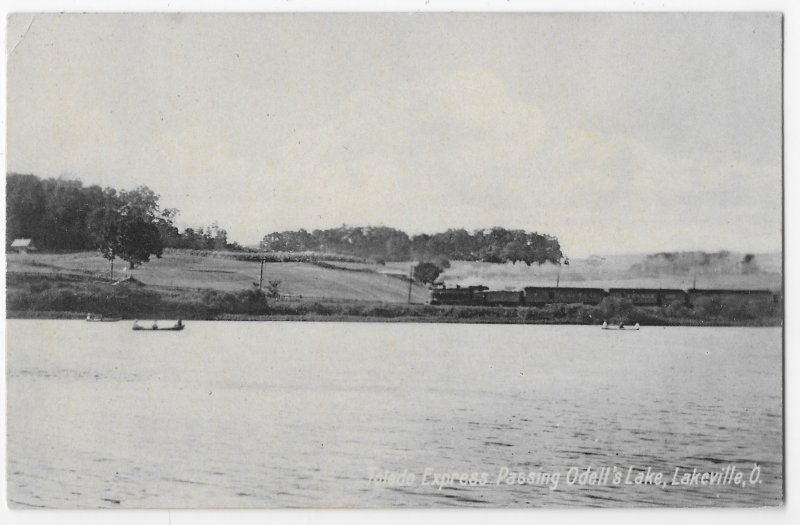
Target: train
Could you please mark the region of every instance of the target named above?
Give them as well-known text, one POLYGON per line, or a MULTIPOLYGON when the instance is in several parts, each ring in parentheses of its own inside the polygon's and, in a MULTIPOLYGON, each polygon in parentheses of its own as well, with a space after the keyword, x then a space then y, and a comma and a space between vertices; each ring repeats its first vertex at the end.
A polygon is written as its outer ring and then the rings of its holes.
POLYGON ((609 288, 553 287, 526 287, 521 291, 494 291, 485 286, 476 286, 448 288, 442 286, 431 290, 430 304, 435 305, 506 306, 516 307, 521 306, 539 307, 555 304, 575 304, 598 305, 607 297, 627 299, 635 306, 643 306, 656 307, 677 304, 692 308, 702 298, 720 300, 732 298, 760 303, 777 302, 781 299, 778 295, 769 290, 689 289, 609 288))

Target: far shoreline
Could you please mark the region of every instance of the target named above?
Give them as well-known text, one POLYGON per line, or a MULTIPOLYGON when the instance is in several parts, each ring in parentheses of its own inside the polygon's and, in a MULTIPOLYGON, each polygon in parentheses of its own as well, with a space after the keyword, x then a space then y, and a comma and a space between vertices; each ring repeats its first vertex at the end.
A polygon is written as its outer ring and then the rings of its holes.
MULTIPOLYGON (((268 270, 268 289, 261 289, 258 279, 258 263, 176 253, 167 255, 147 266, 144 278, 112 280, 95 253, 11 257, 6 276, 6 297, 7 319, 85 319, 88 314, 131 320, 173 319, 196 320, 327 322, 363 322, 386 323, 598 325, 603 323, 648 326, 784 326, 783 293, 773 293, 769 301, 751 299, 748 294, 734 293, 725 298, 710 297, 702 304, 673 300, 657 305, 636 304, 628 298, 607 296, 598 302, 559 302, 539 304, 437 304, 434 294, 418 283, 378 273, 374 268, 354 268, 306 263, 274 263, 268 270)), ((763 280, 770 276, 756 276, 763 280)))
MULTIPOLYGON (((533 320, 479 319, 414 316, 383 317, 373 316, 304 314, 306 315, 267 314, 263 315, 236 314, 223 314, 215 317, 191 318, 175 316, 123 316, 119 322, 128 322, 136 320, 171 319, 181 319, 185 322, 197 321, 210 322, 286 322, 309 323, 342 323, 447 324, 501 325, 591 326, 601 326, 602 322, 582 322, 575 320, 533 320)), ((668 323, 639 324, 642 328, 673 327, 718 328, 738 327, 757 328, 783 328, 782 318, 773 323, 766 320, 735 321, 715 320, 704 321, 683 319, 668 323)), ((85 321, 86 313, 66 311, 22 311, 8 310, 6 320, 64 320, 85 321)))

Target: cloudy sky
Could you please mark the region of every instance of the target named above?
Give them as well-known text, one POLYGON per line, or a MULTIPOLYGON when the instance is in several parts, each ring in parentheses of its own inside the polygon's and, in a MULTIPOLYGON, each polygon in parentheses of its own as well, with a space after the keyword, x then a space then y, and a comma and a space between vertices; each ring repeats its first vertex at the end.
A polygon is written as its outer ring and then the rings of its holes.
POLYGON ((568 255, 686 249, 772 251, 781 248, 781 17, 774 14, 531 15, 485 14, 11 15, 8 28, 8 171, 80 178, 85 183, 128 189, 145 183, 161 195, 163 205, 180 209, 180 226, 220 223, 240 243, 255 243, 268 231, 382 224, 414 233, 498 225, 555 234, 568 255))

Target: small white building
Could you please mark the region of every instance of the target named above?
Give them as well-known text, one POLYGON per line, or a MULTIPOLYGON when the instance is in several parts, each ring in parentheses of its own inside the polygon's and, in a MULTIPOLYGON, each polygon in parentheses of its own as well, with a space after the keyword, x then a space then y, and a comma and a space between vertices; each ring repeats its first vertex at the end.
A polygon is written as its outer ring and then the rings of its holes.
POLYGON ((36 249, 31 239, 15 239, 11 245, 11 249, 16 251, 21 254, 29 253, 27 252, 31 251, 35 251, 36 249))

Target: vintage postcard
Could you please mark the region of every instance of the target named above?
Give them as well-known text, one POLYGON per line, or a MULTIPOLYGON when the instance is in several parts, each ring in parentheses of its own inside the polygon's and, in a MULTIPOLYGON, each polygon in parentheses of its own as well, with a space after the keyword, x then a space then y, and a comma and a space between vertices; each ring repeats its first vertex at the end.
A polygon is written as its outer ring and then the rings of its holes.
POLYGON ((7 20, 6 311, 7 505, 15 509, 356 507, 773 507, 784 503, 782 116, 783 16, 778 13, 461 13, 12 13, 7 20))

